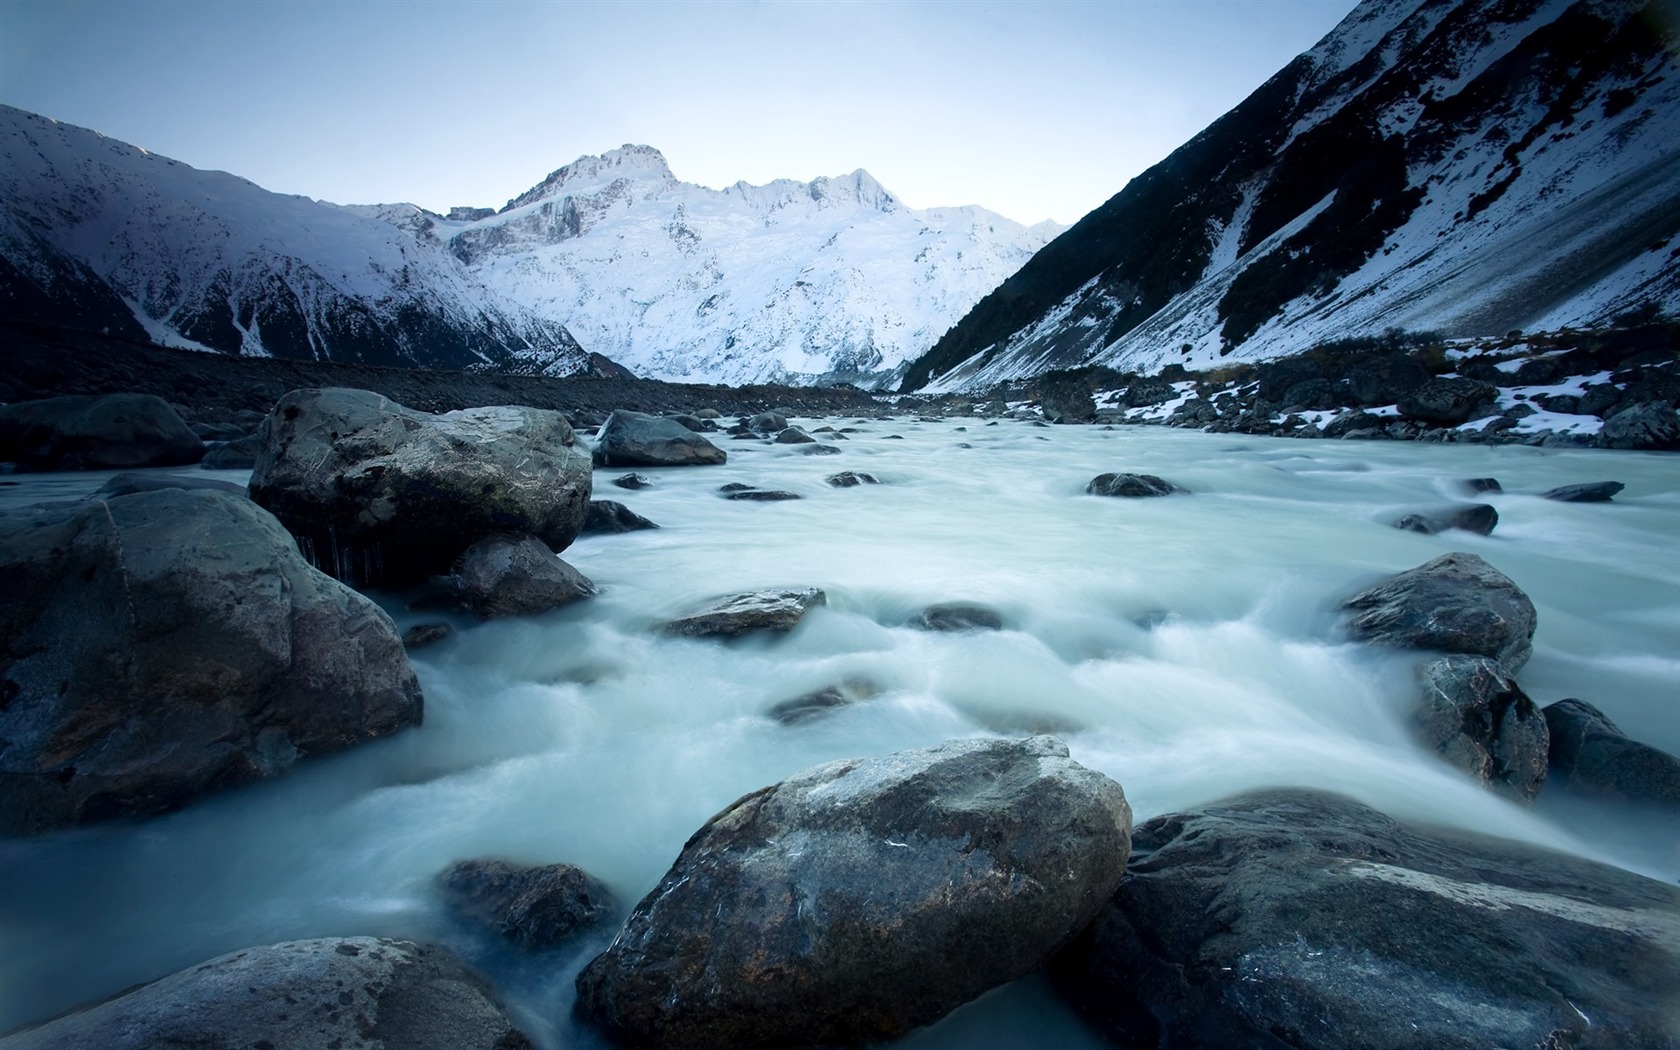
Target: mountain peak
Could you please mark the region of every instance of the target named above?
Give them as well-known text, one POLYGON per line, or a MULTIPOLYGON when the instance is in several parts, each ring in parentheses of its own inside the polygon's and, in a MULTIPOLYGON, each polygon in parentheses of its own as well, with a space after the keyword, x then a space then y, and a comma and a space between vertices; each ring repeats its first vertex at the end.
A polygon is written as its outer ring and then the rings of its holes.
POLYGON ((859 168, 848 174, 834 177, 818 177, 809 183, 809 192, 812 199, 819 202, 853 203, 880 211, 891 211, 901 206, 900 202, 871 175, 865 169, 859 168))
POLYGON ((599 155, 586 155, 556 170, 535 187, 509 202, 501 211, 506 211, 541 200, 598 189, 620 180, 636 182, 659 182, 675 179, 665 158, 658 149, 647 145, 626 144, 599 155))

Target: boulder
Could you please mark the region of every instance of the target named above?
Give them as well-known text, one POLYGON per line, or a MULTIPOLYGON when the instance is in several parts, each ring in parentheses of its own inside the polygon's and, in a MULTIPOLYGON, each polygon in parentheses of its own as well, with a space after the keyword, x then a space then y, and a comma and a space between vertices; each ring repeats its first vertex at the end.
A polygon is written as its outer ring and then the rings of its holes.
POLYGON ((1156 497, 1187 491, 1154 475, 1122 473, 1105 473, 1094 478, 1087 486, 1087 493, 1102 496, 1125 497, 1156 497))
POLYGON ((1432 535, 1454 528, 1489 536, 1499 521, 1497 510, 1489 504, 1466 504, 1410 513, 1396 520, 1392 526, 1398 529, 1432 535))
POLYGON ((12 462, 25 469, 43 471, 110 469, 182 465, 198 462, 205 452, 203 442, 168 403, 154 395, 124 393, 101 396, 73 395, 0 406, 0 461, 12 462))
POLYGON ((407 1050, 521 1050, 532 1045, 514 1026, 486 982, 443 947, 367 936, 292 941, 235 951, 154 981, 103 1003, 0 1039, 2 1050, 150 1050, 191 1047, 332 1050, 339 1048, 403 1048, 407 1050))
POLYGON ((973 630, 1000 630, 1003 625, 1001 616, 995 611, 985 606, 972 603, 953 602, 929 605, 910 621, 911 626, 924 630, 939 632, 957 632, 973 630))
POLYGON ((780 412, 768 411, 753 416, 744 421, 744 425, 752 432, 760 434, 775 434, 788 429, 787 419, 780 412))
POLYGON ((606 920, 617 910, 617 904, 609 889, 581 869, 567 864, 524 866, 497 859, 475 859, 454 863, 439 876, 439 882, 453 910, 471 923, 493 930, 526 951, 553 947, 606 920))
POLYGON ((1546 719, 1497 662, 1485 656, 1449 656, 1431 662, 1421 671, 1421 702, 1413 720, 1422 741, 1449 763, 1485 785, 1528 803, 1537 795, 1546 778, 1549 734, 1546 719))
POLYGON ((759 630, 782 632, 790 631, 812 607, 826 605, 826 595, 820 588, 801 588, 748 592, 715 599, 693 612, 665 623, 662 628, 666 633, 689 637, 731 637, 759 630))
POLYGON ((582 530, 583 534, 615 534, 633 531, 659 528, 657 524, 631 510, 622 503, 608 500, 592 500, 588 506, 588 510, 582 530))
POLYGON ((111 498, 139 493, 171 490, 214 491, 240 498, 246 498, 246 488, 233 483, 208 478, 176 474, 131 473, 126 472, 115 475, 92 494, 98 498, 111 498))
POLYGON ((1382 417, 1358 409, 1350 409, 1340 413, 1324 425, 1322 429, 1323 436, 1327 438, 1341 438, 1381 427, 1383 423, 1382 417))
POLYGON ((779 432, 774 438, 774 442, 778 444, 804 444, 816 442, 816 439, 799 427, 790 426, 779 432))
POLYGON ((540 540, 531 536, 494 535, 474 543, 457 558, 449 578, 450 590, 461 605, 483 619, 537 615, 597 594, 595 585, 572 566, 561 560, 540 540))
POLYGON ((720 428, 714 423, 698 416, 684 413, 677 413, 664 417, 674 421, 686 428, 696 433, 715 432, 720 428))
POLYGON ((579 1009, 626 1045, 672 1050, 876 1043, 893 1038, 1039 966, 1098 912, 1121 879, 1128 851, 1130 812, 1119 784, 1072 761, 1060 741, 1041 737, 1021 740, 968 740, 880 757, 828 763, 741 798, 695 833, 662 881, 638 904, 617 938, 578 978, 579 1009))
POLYGON ((864 472, 852 471, 843 471, 828 477, 825 482, 834 487, 854 487, 864 484, 877 484, 878 480, 872 475, 864 472))
POLYGON ((1134 831, 1132 865, 1110 905, 1055 966, 1056 981, 1079 1010, 1118 1045, 1180 1048, 1291 1047, 1301 1050, 1486 1050, 1490 1048, 1673 1048, 1680 1012, 1680 891, 1659 882, 1572 856, 1486 836, 1402 824, 1346 797, 1305 790, 1256 791, 1197 811, 1157 816, 1134 831))
POLYGON ((608 416, 597 437, 593 460, 599 466, 674 466, 719 464, 726 461, 727 454, 704 437, 671 419, 620 409, 608 416))
POLYGON ((1669 404, 1656 401, 1645 401, 1620 409, 1605 421, 1600 432, 1600 442, 1605 448, 1631 450, 1680 450, 1680 414, 1669 404))
POLYGON ((645 488, 652 485, 652 481, 647 476, 637 472, 630 472, 613 479, 612 483, 616 486, 633 490, 645 488))
POLYGON ((1045 419, 1052 423, 1069 424, 1089 422, 1096 417, 1096 407, 1094 399, 1088 387, 1076 382, 1068 382, 1046 390, 1041 398, 1041 406, 1045 419))
POLYGON ((1430 380, 1431 376, 1420 364, 1404 354, 1394 354, 1360 361, 1356 367, 1350 368, 1345 381, 1348 393, 1358 404, 1368 406, 1383 406, 1395 403, 1430 380))
POLYGON ((246 436, 208 446, 199 464, 204 469, 233 470, 246 470, 253 469, 262 447, 262 438, 259 433, 246 436))
POLYGON ((295 390, 282 398, 263 426, 264 447, 249 484, 252 498, 271 511, 293 532, 308 559, 338 578, 367 585, 406 587, 446 572, 465 547, 495 533, 535 535, 556 552, 565 549, 580 532, 593 485, 588 457, 574 446, 573 430, 560 413, 521 407, 475 408, 435 416, 413 411, 370 392, 344 389, 295 390))
POLYGON ((749 487, 731 488, 719 489, 726 499, 737 501, 762 502, 771 502, 793 500, 802 498, 799 494, 783 490, 763 490, 749 487))
POLYGON ((1453 552, 1397 575, 1348 599, 1342 609, 1353 614, 1346 625, 1351 638, 1400 648, 1425 649, 1493 657, 1512 675, 1528 660, 1537 619, 1533 603, 1514 582, 1473 553, 1453 552))
POLYGON ((1465 490, 1473 494, 1486 492, 1499 493, 1503 491, 1501 484, 1496 478, 1489 477, 1465 479, 1462 483, 1465 490))
POLYGON ((1480 409, 1495 402, 1499 391, 1491 384, 1472 379, 1436 377, 1426 381, 1399 399, 1398 406, 1403 416, 1441 425, 1457 425, 1466 422, 1480 409))
POLYGON ((391 619, 377 605, 308 566, 280 522, 247 499, 215 491, 164 490, 0 512, 0 720, 0 833, 25 834, 126 814, 149 814, 176 808, 203 792, 278 774, 304 755, 331 752, 420 723, 421 692, 391 619))
POLYGON ((1625 484, 1615 481, 1574 484, 1557 487, 1540 494, 1542 498, 1566 502, 1608 502, 1615 495, 1625 488, 1625 484))
POLYGON ((1657 806, 1680 813, 1680 758, 1627 737, 1602 711, 1582 700, 1570 698, 1550 704, 1541 711, 1550 730, 1550 768, 1571 790, 1657 806))

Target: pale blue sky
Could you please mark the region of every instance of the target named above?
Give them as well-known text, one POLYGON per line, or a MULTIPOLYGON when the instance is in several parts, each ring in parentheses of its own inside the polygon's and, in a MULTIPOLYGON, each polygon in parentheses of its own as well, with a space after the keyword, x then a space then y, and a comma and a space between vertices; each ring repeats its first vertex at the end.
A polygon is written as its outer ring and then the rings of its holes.
POLYGON ((840 174, 862 166, 913 207, 979 203, 1024 222, 1075 221, 1237 102, 1351 11, 1353 0, 1118 0, 1075 2, 526 2, 522 3, 82 0, 0 0, 0 101, 95 130, 203 168, 231 171, 270 189, 352 204, 408 200, 439 211, 457 203, 498 207, 564 163, 632 141, 661 148, 678 178, 710 186, 840 174))

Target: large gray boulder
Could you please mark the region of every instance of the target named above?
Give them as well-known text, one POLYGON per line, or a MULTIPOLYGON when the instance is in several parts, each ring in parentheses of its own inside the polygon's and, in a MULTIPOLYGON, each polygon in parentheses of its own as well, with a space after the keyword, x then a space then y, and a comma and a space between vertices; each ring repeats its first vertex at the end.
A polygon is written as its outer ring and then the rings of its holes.
POLYGON ((123 393, 101 396, 73 395, 0 406, 0 461, 11 461, 26 469, 43 470, 117 469, 195 464, 205 453, 205 445, 165 400, 153 395, 123 393))
POLYGON ((1484 785, 1531 802, 1546 781, 1549 738, 1547 720, 1498 663, 1486 656, 1458 656, 1441 657, 1425 666, 1421 673, 1421 702, 1413 720, 1421 738, 1445 760, 1484 785))
POLYGON ((1061 742, 1043 737, 1016 741, 968 740, 876 758, 829 763, 745 796, 708 822, 687 844, 661 883, 639 903, 614 943, 578 976, 579 1009, 627 1045, 674 1050, 851 1044, 891 1039, 1039 966, 1098 912, 1118 884, 1127 859, 1130 812, 1119 784, 1072 761, 1061 742))
POLYGON ((240 495, 171 489, 0 512, 0 789, 0 833, 27 834, 103 818, 172 810, 202 792, 281 773, 303 755, 334 751, 420 723, 421 692, 392 621, 377 605, 308 566, 279 521, 240 495))
POLYGON ((481 540, 469 547, 455 561, 448 582, 456 600, 483 619, 536 615, 596 595, 596 586, 577 569, 560 559, 539 538, 498 534, 481 540))
POLYGON ((1498 512, 1491 504, 1473 504, 1464 504, 1408 513, 1392 523, 1395 528, 1429 535, 1433 535, 1455 528, 1489 536, 1498 522, 1498 512))
POLYGON ((1402 648, 1429 649, 1493 657, 1512 675, 1529 659, 1537 617, 1532 602, 1515 583, 1477 555, 1455 551, 1397 575, 1348 599, 1342 607, 1352 614, 1346 625, 1351 638, 1402 648))
POLYGON ((513 1025, 485 981, 442 947, 366 936, 292 941, 231 952, 163 978, 98 1005, 0 1039, 2 1050, 152 1050, 190 1047, 203 1050, 521 1050, 532 1045, 513 1025))
POLYGON ((1605 421, 1600 433, 1600 442, 1605 448, 1632 450, 1680 450, 1680 414, 1669 404, 1657 401, 1645 401, 1619 410, 1605 421))
POLYGON ((296 390, 284 396, 262 426, 263 446, 249 485, 252 498, 275 514, 297 536, 307 558, 336 577, 362 584, 405 587, 446 571, 459 553, 476 541, 500 532, 535 535, 556 552, 564 550, 580 532, 593 486, 589 457, 575 446, 572 428, 558 412, 509 406, 468 409, 434 416, 408 409, 372 392, 343 389, 296 390))
POLYGON ((1602 711, 1583 700, 1568 698, 1549 705, 1541 711, 1550 730, 1550 768, 1566 786, 1578 792, 1662 807, 1680 814, 1680 758, 1628 737, 1602 711))
POLYGON ((1209 1050, 1242 1047, 1312 1050, 1487 1050, 1492 1047, 1672 1050, 1680 1025, 1680 889, 1628 872, 1538 848, 1484 836, 1402 824, 1350 799, 1311 790, 1269 790, 1149 821, 1134 832, 1132 864, 1112 903, 1054 969, 1073 1004, 1119 1045, 1209 1050))
POLYGON ((1153 475, 1128 473, 1104 473, 1094 478, 1087 486, 1086 493, 1101 496, 1135 498, 1158 497, 1186 491, 1177 485, 1153 475))
POLYGON ((727 454, 704 437, 671 419, 620 409, 610 414, 598 433, 594 456, 595 465, 607 467, 628 466, 665 466, 721 464, 727 460, 727 454))

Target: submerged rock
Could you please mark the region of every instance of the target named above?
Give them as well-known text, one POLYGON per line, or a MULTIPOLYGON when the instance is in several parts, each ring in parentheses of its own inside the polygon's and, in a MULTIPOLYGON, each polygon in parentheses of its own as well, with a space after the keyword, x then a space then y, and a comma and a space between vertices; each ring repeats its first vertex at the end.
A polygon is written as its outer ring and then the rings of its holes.
POLYGON ((799 427, 790 426, 780 431, 774 438, 774 442, 778 444, 802 444, 813 443, 818 440, 799 427))
POLYGON ((811 456, 822 456, 837 455, 841 453, 840 449, 833 445, 819 444, 801 444, 796 450, 801 454, 811 456))
POLYGON ((828 477, 825 482, 834 487, 854 487, 864 484, 878 484, 878 479, 869 473, 854 471, 843 471, 828 477))
POLYGON ((1514 675, 1532 653, 1531 639, 1537 623, 1533 603, 1512 581, 1475 554, 1453 552, 1402 573, 1349 599, 1342 607, 1353 614, 1346 627, 1351 638, 1400 648, 1429 649, 1493 657, 1514 675))
POLYGON ((939 632, 956 632, 974 630, 1000 630, 1003 626, 1002 618, 996 611, 988 607, 972 603, 953 602, 930 605, 910 621, 911 626, 924 630, 939 632))
POLYGON ((1491 837, 1404 825, 1348 798, 1307 790, 1256 791, 1194 812, 1161 815, 1136 829, 1129 872, 1107 909, 1055 966, 1058 982, 1081 1012, 1119 1045, 1197 1048, 1257 1047, 1483 1050, 1490 1047, 1561 1048, 1670 1048, 1680 1008, 1680 890, 1626 871, 1491 837))
POLYGON ((369 937, 350 937, 292 941, 234 951, 142 986, 96 1006, 77 1011, 0 1040, 2 1050, 154 1050, 170 1047, 318 1050, 353 1047, 416 1050, 522 1050, 532 1045, 514 1026, 486 982, 443 947, 369 937))
POLYGON ((1489 504, 1467 504, 1463 505, 1410 513, 1395 521, 1392 526, 1398 529, 1432 535, 1454 528, 1489 536, 1499 521, 1497 510, 1489 504))
POLYGON ((251 497, 274 513, 297 536, 306 556, 336 577, 360 583, 401 588, 447 572, 454 559, 472 543, 499 532, 535 535, 556 552, 565 549, 580 532, 592 486, 589 458, 575 447, 572 429, 560 413, 520 407, 477 408, 436 415, 416 412, 365 390, 296 390, 284 396, 264 424, 264 448, 250 482, 251 497))
POLYGON ((615 534, 633 531, 659 528, 657 524, 631 510, 622 503, 608 500, 591 500, 582 530, 582 534, 615 534))
POLYGON ((726 487, 720 491, 726 499, 737 501, 762 502, 770 502, 794 500, 803 498, 798 494, 784 490, 763 490, 748 486, 726 487))
POLYGON ((757 630, 790 631, 811 608, 827 604, 825 592, 815 587, 748 592, 716 599, 694 612, 665 623, 662 629, 667 633, 688 637, 735 636, 757 630))
POLYGON ((826 714, 840 707, 848 706, 876 695, 880 691, 874 683, 859 679, 850 679, 837 685, 833 685, 775 703, 767 712, 770 717, 784 725, 801 724, 826 714))
POLYGON ((1549 705, 1541 711, 1550 730, 1550 767, 1566 786, 1584 794, 1605 796, 1645 804, 1649 804, 1680 812, 1680 758, 1628 737, 1600 710, 1583 700, 1568 698, 1549 705))
POLYGON ((726 462, 727 454, 704 437, 671 419, 620 409, 610 414, 598 433, 594 455, 594 462, 602 466, 671 466, 720 464, 726 462))
POLYGON ((155 395, 123 393, 100 396, 73 395, 0 406, 0 459, 30 470, 91 470, 183 465, 199 462, 206 446, 168 403, 155 395))
POLYGON ((1443 759, 1485 785, 1506 792, 1526 802, 1536 797, 1546 778, 1549 734, 1545 717, 1496 662, 1486 656, 1452 656, 1432 661, 1421 673, 1422 698, 1414 720, 1423 742, 1435 750, 1443 759))
POLYGON ((209 478, 172 474, 132 473, 121 473, 114 476, 92 494, 99 498, 110 498, 144 492, 171 490, 214 491, 240 498, 246 498, 246 489, 239 485, 209 478))
POLYGON ((555 946, 610 917, 618 905, 607 887, 576 866, 565 864, 524 866, 497 859, 475 859, 454 863, 439 876, 440 885, 454 910, 469 921, 488 928, 523 949, 536 950, 555 946))
POLYGON ((430 622, 414 625, 402 633, 401 640, 406 650, 414 650, 437 644, 454 634, 454 628, 446 622, 430 622))
POLYGON ((484 619, 536 615, 596 595, 596 586, 579 571, 556 556, 541 540, 530 536, 495 535, 479 541, 463 552, 454 564, 449 580, 453 595, 466 608, 484 619))
POLYGON ((1615 481, 1575 484, 1562 486, 1549 490, 1540 494, 1542 498, 1566 502, 1608 502, 1615 495, 1625 488, 1625 484, 1615 481))
POLYGON ((1037 967, 1100 910, 1120 879, 1127 858, 1130 813, 1119 784, 1072 761, 1060 741, 1042 737, 1023 740, 968 740, 881 757, 829 763, 745 796, 708 822, 689 841, 661 883, 639 903, 614 943, 578 976, 579 1009, 626 1045, 666 1049, 854 1044, 891 1039, 1037 967))
POLYGON ((1087 493, 1102 496, 1125 497, 1157 497, 1187 491, 1154 475, 1122 473, 1105 473, 1094 478, 1087 486, 1087 493))
POLYGON ((1489 477, 1465 479, 1462 483, 1465 490, 1473 494, 1486 492, 1499 493, 1503 491, 1501 484, 1496 478, 1489 477))
POLYGON ((307 565, 279 521, 245 498, 212 491, 164 490, 0 512, 0 769, 0 833, 26 834, 104 818, 171 810, 204 792, 278 774, 304 754, 328 753, 420 723, 421 692, 392 621, 377 605, 307 565))

